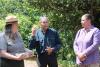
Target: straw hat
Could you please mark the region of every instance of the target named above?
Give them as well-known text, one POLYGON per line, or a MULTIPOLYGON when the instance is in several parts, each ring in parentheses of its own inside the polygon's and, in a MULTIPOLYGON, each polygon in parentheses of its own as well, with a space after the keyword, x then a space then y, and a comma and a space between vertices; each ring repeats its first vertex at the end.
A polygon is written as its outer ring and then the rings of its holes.
POLYGON ((16 22, 19 20, 15 17, 17 16, 7 16, 5 19, 6 24, 7 23, 9 23, 12 22, 10 23, 16 22))

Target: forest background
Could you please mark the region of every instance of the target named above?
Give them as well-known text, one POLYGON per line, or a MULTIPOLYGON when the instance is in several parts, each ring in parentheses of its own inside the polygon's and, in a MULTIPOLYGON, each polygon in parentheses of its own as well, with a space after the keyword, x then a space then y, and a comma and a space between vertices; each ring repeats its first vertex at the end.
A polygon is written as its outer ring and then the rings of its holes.
POLYGON ((74 67, 75 63, 75 55, 73 49, 73 43, 75 36, 76 32, 81 28, 80 19, 83 14, 88 13, 92 14, 94 17, 94 25, 99 28, 100 28, 100 0, 0 0, 0 31, 2 32, 4 29, 5 21, 5 17, 10 14, 12 14, 18 17, 19 21, 19 30, 22 36, 26 47, 28 47, 29 41, 31 34, 31 30, 32 26, 34 26, 39 27, 38 23, 39 21, 39 17, 42 16, 47 16, 49 20, 50 26, 51 27, 55 28, 58 32, 60 36, 62 42, 62 46, 59 52, 57 53, 59 65, 60 63, 62 66, 63 67, 74 67))

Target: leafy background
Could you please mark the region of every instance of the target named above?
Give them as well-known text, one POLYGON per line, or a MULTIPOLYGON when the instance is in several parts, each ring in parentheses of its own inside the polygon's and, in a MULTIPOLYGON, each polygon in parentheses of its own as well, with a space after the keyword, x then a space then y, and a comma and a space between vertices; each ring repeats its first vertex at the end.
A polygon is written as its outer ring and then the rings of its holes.
POLYGON ((5 17, 10 14, 16 15, 18 17, 19 21, 19 30, 22 36, 26 47, 28 47, 30 37, 31 33, 31 29, 33 25, 40 26, 38 25, 39 17, 44 15, 48 17, 49 18, 50 26, 56 29, 60 35, 60 36, 62 43, 62 47, 58 53, 58 57, 59 63, 62 67, 74 67, 75 63, 75 55, 73 51, 73 42, 76 32, 81 28, 80 19, 82 15, 86 13, 90 13, 95 17, 94 22, 95 20, 94 25, 99 28, 100 28, 100 0, 0 0, 0 31, 2 32, 4 29, 5 21, 5 17))

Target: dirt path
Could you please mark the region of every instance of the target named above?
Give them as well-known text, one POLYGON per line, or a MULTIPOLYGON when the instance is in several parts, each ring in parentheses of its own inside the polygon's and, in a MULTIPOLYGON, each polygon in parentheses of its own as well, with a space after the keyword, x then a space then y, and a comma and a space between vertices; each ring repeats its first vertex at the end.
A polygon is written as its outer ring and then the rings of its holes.
MULTIPOLYGON (((38 67, 37 61, 36 60, 38 59, 34 58, 35 59, 31 58, 29 59, 24 60, 25 67, 38 67)), ((62 67, 60 65, 57 67, 62 67)))
POLYGON ((25 64, 25 67, 38 67, 37 62, 34 60, 24 60, 25 64))
POLYGON ((35 56, 34 57, 26 59, 27 60, 24 60, 25 67, 38 67, 37 61, 35 60, 37 60, 35 56))

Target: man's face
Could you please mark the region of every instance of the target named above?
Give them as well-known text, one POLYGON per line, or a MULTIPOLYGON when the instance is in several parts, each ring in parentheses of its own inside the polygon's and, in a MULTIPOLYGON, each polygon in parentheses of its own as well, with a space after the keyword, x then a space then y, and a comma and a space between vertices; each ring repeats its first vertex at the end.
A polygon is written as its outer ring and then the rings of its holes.
POLYGON ((81 21, 82 27, 87 28, 89 25, 89 19, 86 18, 86 16, 82 16, 81 21))
POLYGON ((48 21, 40 21, 41 28, 44 28, 42 29, 47 30, 49 26, 49 25, 48 21))

